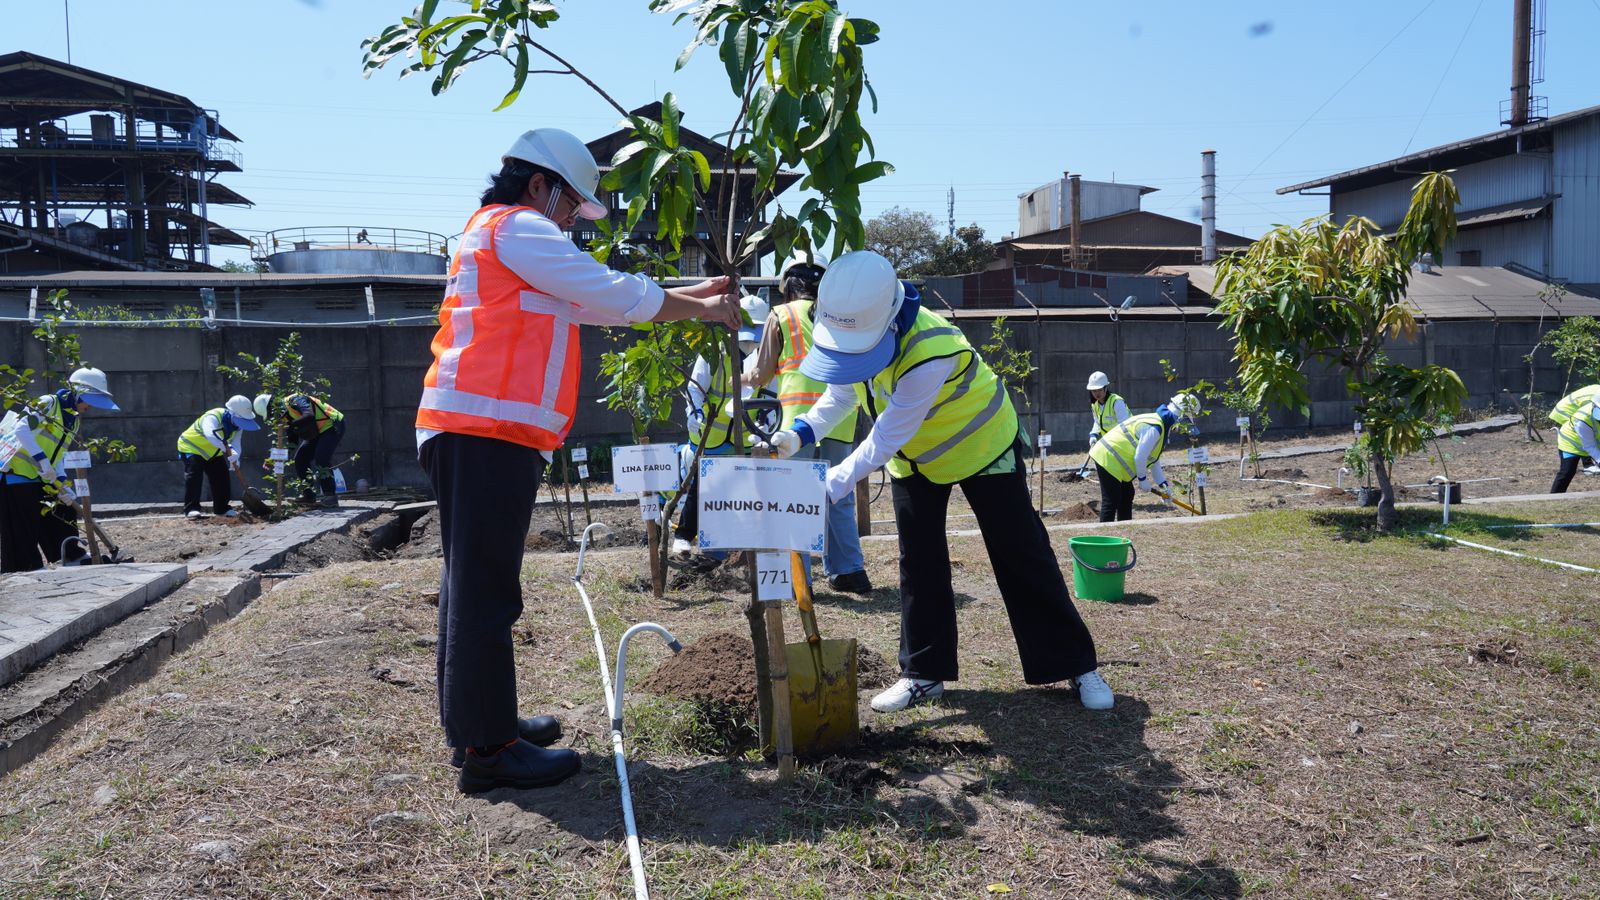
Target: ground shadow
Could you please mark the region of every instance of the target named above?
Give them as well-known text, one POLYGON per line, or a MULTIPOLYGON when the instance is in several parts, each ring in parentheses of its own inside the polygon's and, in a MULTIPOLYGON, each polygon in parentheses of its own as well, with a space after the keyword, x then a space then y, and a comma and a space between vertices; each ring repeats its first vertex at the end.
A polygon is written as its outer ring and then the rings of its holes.
MULTIPOLYGON (((858 594, 835 592, 828 589, 824 580, 818 579, 815 586, 814 600, 818 605, 831 606, 866 613, 891 613, 898 615, 902 609, 901 593, 897 585, 892 587, 879 587, 867 594, 858 594)), ((954 594, 955 606, 959 610, 979 601, 973 595, 958 592, 954 594)))
POLYGON ((1110 605, 1121 605, 1142 606, 1157 605, 1161 600, 1153 595, 1140 592, 1127 592, 1119 600, 1111 601, 1086 601, 1081 598, 1077 598, 1077 602, 1104 602, 1110 605))

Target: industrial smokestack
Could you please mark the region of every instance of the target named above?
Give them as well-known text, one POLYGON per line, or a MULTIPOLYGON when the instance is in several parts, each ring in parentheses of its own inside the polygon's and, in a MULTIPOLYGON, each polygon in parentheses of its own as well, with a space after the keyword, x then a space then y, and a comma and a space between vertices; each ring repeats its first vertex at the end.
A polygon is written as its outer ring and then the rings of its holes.
POLYGON ((1081 194, 1080 175, 1072 173, 1069 177, 1070 211, 1070 242, 1071 266, 1075 268, 1081 266, 1081 246, 1080 242, 1081 224, 1081 194))
POLYGON ((1511 100, 1510 118, 1504 123, 1514 128, 1527 124, 1529 119, 1532 21, 1532 0, 1514 0, 1511 100))
POLYGON ((1217 260, 1216 237, 1216 188, 1215 149, 1202 150, 1201 229, 1202 250, 1201 259, 1203 264, 1213 264, 1217 260))

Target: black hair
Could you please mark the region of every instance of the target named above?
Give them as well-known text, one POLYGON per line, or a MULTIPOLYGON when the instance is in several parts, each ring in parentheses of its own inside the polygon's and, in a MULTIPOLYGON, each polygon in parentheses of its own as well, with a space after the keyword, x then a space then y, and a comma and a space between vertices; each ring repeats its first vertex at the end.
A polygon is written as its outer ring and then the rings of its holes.
POLYGON ((785 303, 794 300, 816 300, 817 290, 824 271, 820 266, 807 263, 796 263, 780 279, 780 293, 785 303))
POLYGON ((480 197, 479 206, 500 205, 514 205, 520 203, 529 182, 534 175, 542 175, 546 183, 553 186, 563 184, 563 180, 551 170, 519 159, 507 159, 499 172, 488 176, 489 184, 480 197))

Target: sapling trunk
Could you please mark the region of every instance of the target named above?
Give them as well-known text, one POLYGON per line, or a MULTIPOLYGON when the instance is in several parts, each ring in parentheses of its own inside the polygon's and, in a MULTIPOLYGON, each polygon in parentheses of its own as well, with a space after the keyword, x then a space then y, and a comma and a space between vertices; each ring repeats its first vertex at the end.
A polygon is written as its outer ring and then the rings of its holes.
POLYGON ((1391 531, 1398 522, 1398 514, 1395 504, 1395 491, 1387 465, 1387 461, 1383 459, 1380 451, 1373 449, 1371 456, 1371 472, 1378 482, 1380 493, 1380 499, 1377 509, 1377 529, 1381 532, 1391 531))

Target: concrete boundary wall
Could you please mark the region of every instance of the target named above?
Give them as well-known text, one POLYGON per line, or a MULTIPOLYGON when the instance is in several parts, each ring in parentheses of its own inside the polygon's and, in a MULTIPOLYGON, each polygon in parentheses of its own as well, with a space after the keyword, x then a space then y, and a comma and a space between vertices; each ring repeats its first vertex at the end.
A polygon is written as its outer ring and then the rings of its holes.
MULTIPOLYGON (((431 356, 432 326, 384 325, 341 327, 309 324, 293 328, 228 326, 215 329, 111 326, 77 327, 86 361, 105 369, 124 413, 90 413, 83 428, 85 435, 119 437, 139 446, 139 462, 96 468, 91 474, 96 500, 119 502, 181 499, 182 477, 175 439, 201 412, 221 405, 233 393, 253 394, 256 386, 230 383, 215 371, 220 363, 238 364, 240 352, 270 357, 281 337, 298 330, 309 372, 329 378, 333 403, 347 414, 347 432, 338 456, 360 455, 342 470, 351 483, 362 477, 379 486, 425 486, 415 453, 414 414, 431 356)), ((1056 452, 1078 452, 1089 428, 1088 400, 1083 386, 1090 371, 1105 370, 1135 412, 1147 411, 1168 398, 1176 387, 1204 379, 1220 384, 1232 371, 1230 340, 1213 319, 1071 317, 1037 320, 1024 310, 1006 314, 1014 344, 1032 352, 1038 370, 1025 386, 1032 405, 1022 411, 1025 424, 1057 434, 1056 452), (1181 373, 1176 383, 1164 380, 1162 358, 1181 373)), ((1466 382, 1472 407, 1506 406, 1527 390, 1528 372, 1523 360, 1541 328, 1533 321, 1461 321, 1424 324, 1416 341, 1391 347, 1391 358, 1407 363, 1431 362, 1455 368, 1466 382)), ((585 328, 578 419, 568 442, 630 441, 626 416, 603 408, 599 356, 629 334, 585 328)), ((1273 427, 1348 426, 1354 413, 1339 376, 1313 375, 1310 417, 1278 411, 1273 427)), ((26 323, 0 322, 0 362, 37 369, 45 367, 41 352, 26 323)), ((246 435, 243 448, 247 475, 257 484, 268 441, 262 433, 246 435)), ((1537 373, 1535 389, 1550 395, 1561 390, 1562 376, 1544 354, 1537 373)), ((993 317, 962 317, 959 324, 976 345, 988 340, 993 317)), ((1221 434, 1234 431, 1232 411, 1219 411, 1204 422, 1207 430, 1221 434)), ((682 439, 682 430, 654 435, 659 439, 682 439)))

